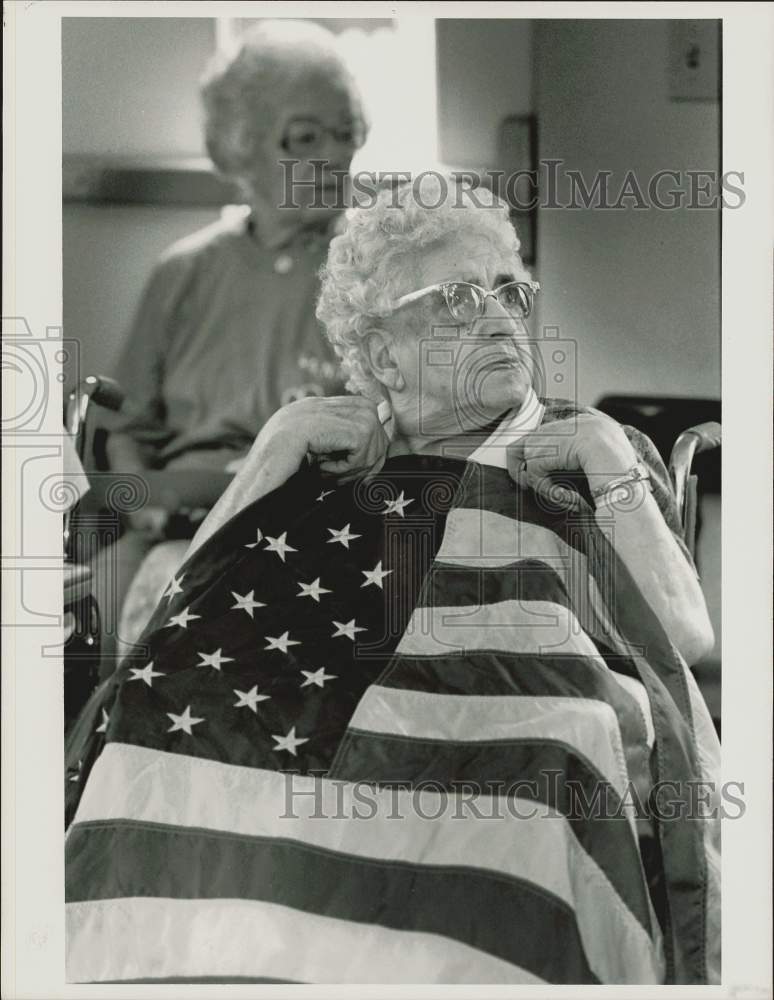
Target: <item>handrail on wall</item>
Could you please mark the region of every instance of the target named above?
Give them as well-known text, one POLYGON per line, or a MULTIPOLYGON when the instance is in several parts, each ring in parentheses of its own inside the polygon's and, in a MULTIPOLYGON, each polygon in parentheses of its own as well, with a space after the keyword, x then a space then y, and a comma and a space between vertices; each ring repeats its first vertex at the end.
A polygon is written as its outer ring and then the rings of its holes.
POLYGON ((121 204, 209 207, 242 202, 244 197, 235 185, 217 174, 207 158, 178 158, 164 159, 65 154, 63 158, 62 193, 64 203, 121 204))

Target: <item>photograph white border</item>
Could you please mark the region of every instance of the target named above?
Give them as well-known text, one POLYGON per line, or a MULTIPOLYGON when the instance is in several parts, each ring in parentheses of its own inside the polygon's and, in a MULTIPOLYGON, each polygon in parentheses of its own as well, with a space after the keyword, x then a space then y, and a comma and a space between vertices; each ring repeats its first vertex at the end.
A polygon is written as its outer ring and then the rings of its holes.
MULTIPOLYGON (((31 505, 18 494, 24 462, 32 453, 3 434, 2 909, 2 995, 7 998, 252 997, 567 997, 604 994, 613 997, 771 997, 771 617, 772 181, 772 7, 766 4, 542 3, 320 3, 217 3, 217 16, 265 16, 603 18, 723 18, 723 169, 744 172, 745 204, 722 214, 723 548, 723 780, 744 781, 745 816, 723 825, 723 987, 556 988, 439 986, 77 986, 64 983, 63 775, 61 660, 40 657, 40 631, 24 624, 22 583, 34 589, 34 606, 61 616, 62 574, 44 554, 61 552, 61 516, 31 505), (11 558, 21 516, 35 527, 34 573, 11 558)), ((213 17, 212 4, 168 2, 9 2, 4 4, 4 194, 3 317, 25 317, 36 340, 62 326, 61 87, 61 17, 213 17)), ((61 471, 61 385, 51 382, 51 402, 34 446, 53 472, 61 471)))

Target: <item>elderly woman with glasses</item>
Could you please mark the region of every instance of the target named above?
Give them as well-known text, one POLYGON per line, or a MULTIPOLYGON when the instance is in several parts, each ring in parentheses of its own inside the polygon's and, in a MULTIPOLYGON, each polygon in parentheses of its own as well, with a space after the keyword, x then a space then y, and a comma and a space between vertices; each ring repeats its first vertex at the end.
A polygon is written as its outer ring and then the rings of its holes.
POLYGON ((238 184, 247 207, 170 247, 154 271, 117 369, 128 396, 128 417, 120 433, 111 437, 111 457, 127 469, 135 462, 150 467, 223 469, 228 461, 244 454, 269 416, 283 404, 305 391, 322 394, 326 380, 333 384, 333 356, 312 313, 318 290, 317 275, 345 202, 343 183, 355 151, 365 140, 365 126, 357 91, 328 31, 308 22, 266 22, 247 34, 235 54, 217 57, 201 82, 206 146, 219 173, 238 184))
POLYGON ((615 516, 615 544, 682 656, 692 665, 713 647, 712 629, 696 573, 680 537, 678 517, 665 470, 652 443, 636 429, 623 427, 597 411, 562 400, 538 400, 532 384, 541 369, 525 325, 539 288, 521 264, 516 234, 495 201, 481 208, 482 191, 461 199, 458 191, 448 189, 443 203, 434 209, 436 193, 408 184, 401 193, 382 191, 375 207, 354 210, 347 231, 331 244, 317 313, 347 372, 353 396, 304 400, 278 411, 255 442, 245 472, 222 499, 196 543, 242 501, 255 498, 285 481, 306 455, 317 455, 321 471, 337 476, 363 473, 387 457, 407 453, 469 457, 497 425, 496 445, 517 482, 571 506, 579 501, 578 493, 554 481, 555 474, 569 473, 605 519, 615 516), (627 512, 615 509, 616 488, 632 495, 627 512), (390 439, 377 412, 390 409, 390 439))
MULTIPOLYGON (((347 175, 354 152, 365 142, 366 128, 358 92, 329 32, 309 22, 267 22, 247 34, 236 52, 216 58, 201 81, 206 146, 217 171, 237 185, 247 204, 169 248, 155 266, 124 344, 115 372, 127 394, 122 416, 112 424, 107 448, 111 469, 123 473, 141 473, 145 469, 225 471, 237 465, 266 421, 279 407, 296 398, 343 391, 335 356, 314 316, 319 270, 345 203, 347 175)), ((128 529, 118 543, 100 556, 94 572, 104 619, 105 670, 111 669, 117 616, 132 578, 152 545, 164 538, 168 512, 151 505, 128 515, 128 529)), ((153 564, 166 565, 180 545, 160 548, 132 592, 131 608, 121 630, 131 632, 130 621, 148 603, 146 617, 155 602, 153 564)))
POLYGON ((709 625, 693 567, 682 547, 665 469, 647 439, 590 409, 537 395, 539 365, 525 327, 538 288, 520 262, 518 240, 502 205, 478 191, 436 191, 409 184, 351 212, 347 229, 331 242, 317 313, 349 375, 352 396, 299 400, 279 410, 264 426, 237 477, 204 523, 141 639, 145 652, 82 720, 83 743, 71 748, 70 816, 85 785, 68 837, 69 976, 83 981, 222 977, 299 982, 717 983, 719 914, 717 738, 687 664, 709 645, 709 625))

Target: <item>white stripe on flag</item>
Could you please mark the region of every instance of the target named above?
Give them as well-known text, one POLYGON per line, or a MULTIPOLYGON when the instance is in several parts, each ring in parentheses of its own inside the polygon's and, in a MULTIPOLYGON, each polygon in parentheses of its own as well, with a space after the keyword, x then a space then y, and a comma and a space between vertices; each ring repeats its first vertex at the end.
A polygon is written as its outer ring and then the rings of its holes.
POLYGON ((553 531, 540 525, 518 520, 496 512, 478 508, 456 508, 449 513, 442 543, 436 558, 436 562, 475 568, 497 568, 528 560, 537 560, 549 566, 563 582, 572 602, 574 611, 587 633, 604 635, 617 652, 622 654, 631 652, 616 628, 614 617, 614 595, 615 577, 607 559, 603 563, 611 572, 611 578, 597 582, 588 570, 588 561, 585 554, 569 545, 553 531))
POLYGON ((400 931, 327 917, 261 901, 148 898, 136 897, 66 904, 67 961, 66 974, 68 983, 179 977, 256 977, 317 983, 539 983, 544 982, 523 969, 451 939, 427 933, 400 931))
POLYGON ((558 741, 570 747, 591 764, 602 777, 623 797, 627 789, 628 775, 617 716, 610 705, 600 700, 557 696, 476 696, 434 693, 371 685, 358 705, 350 724, 351 728, 410 737, 455 741, 542 739, 558 741))
POLYGON ((247 836, 289 839, 358 857, 431 865, 454 865, 500 872, 529 882, 558 897, 573 909, 590 967, 602 982, 657 982, 660 962, 652 941, 590 856, 582 849, 564 817, 534 802, 520 801, 514 807, 515 816, 503 808, 501 818, 477 819, 476 812, 492 816, 494 803, 488 796, 479 796, 473 809, 429 789, 413 792, 243 767, 118 743, 109 743, 93 767, 74 823, 123 819, 199 829, 215 829, 247 836), (366 793, 376 809, 373 817, 361 797, 366 793), (352 818, 356 809, 367 818, 352 818))
POLYGON ((547 601, 527 601, 510 600, 478 606, 436 607, 416 607, 396 650, 402 655, 448 655, 469 650, 499 650, 540 655, 553 654, 568 654, 599 657, 597 648, 583 630, 572 612, 562 605, 547 601))
POLYGON ((455 508, 449 512, 442 542, 436 558, 440 562, 471 566, 501 566, 527 558, 542 560, 552 564, 568 566, 575 557, 585 560, 583 555, 568 546, 550 529, 478 507, 472 508, 455 508))

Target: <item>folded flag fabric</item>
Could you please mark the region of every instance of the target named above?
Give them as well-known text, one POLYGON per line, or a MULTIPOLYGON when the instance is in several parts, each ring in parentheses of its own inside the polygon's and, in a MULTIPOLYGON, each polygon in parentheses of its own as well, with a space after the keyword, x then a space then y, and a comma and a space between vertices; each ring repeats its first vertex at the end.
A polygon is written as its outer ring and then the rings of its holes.
MULTIPOLYGON (((377 477, 334 488, 309 467, 231 520, 180 567, 140 640, 138 652, 91 701, 70 743, 67 791, 71 816, 66 843, 67 975, 70 982, 143 982, 702 983, 719 981, 717 822, 669 817, 646 807, 661 782, 670 781, 672 801, 689 795, 689 783, 716 778, 717 742, 703 702, 687 669, 588 508, 570 515, 514 485, 504 470, 472 461, 412 456, 390 459, 377 477)), ((668 521, 675 523, 664 470, 647 439, 636 439, 668 521)))

